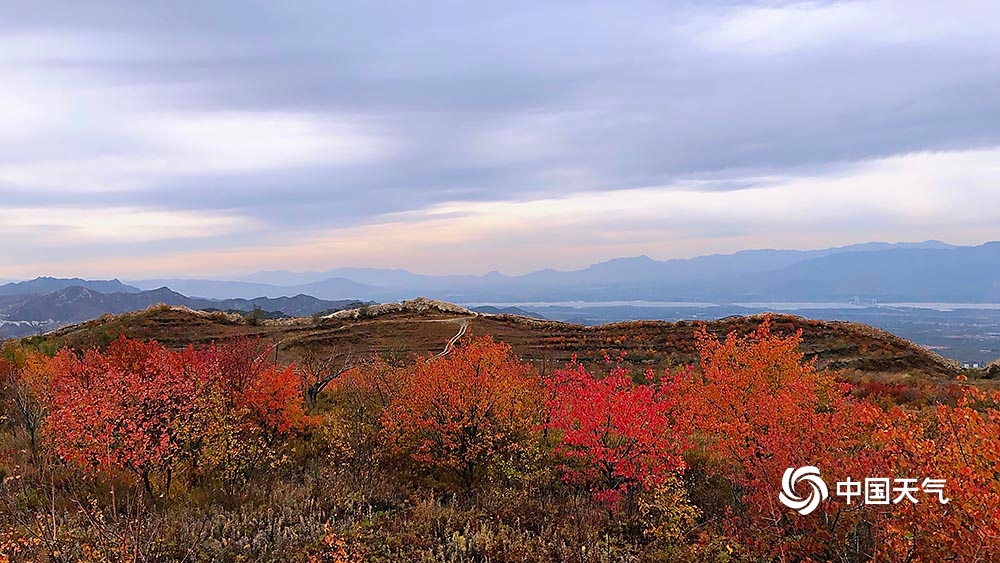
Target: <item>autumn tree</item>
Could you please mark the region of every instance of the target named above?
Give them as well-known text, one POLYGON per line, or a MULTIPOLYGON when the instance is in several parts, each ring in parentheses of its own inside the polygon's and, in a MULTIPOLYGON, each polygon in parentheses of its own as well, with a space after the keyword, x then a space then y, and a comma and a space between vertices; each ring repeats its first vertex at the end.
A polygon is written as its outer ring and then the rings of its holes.
POLYGON ((28 447, 33 459, 37 460, 40 443, 40 432, 47 412, 45 397, 49 387, 48 374, 45 364, 46 358, 34 352, 27 351, 17 346, 6 346, 0 359, 0 406, 6 414, 7 421, 13 428, 22 433, 28 442, 28 447))
POLYGON ((768 319, 757 330, 742 337, 733 333, 720 340, 702 329, 697 333, 700 369, 667 377, 666 388, 676 398, 679 417, 689 422, 697 454, 708 457, 707 471, 727 484, 732 497, 723 510, 715 512, 728 534, 761 558, 778 561, 880 561, 907 563, 926 561, 993 561, 1000 555, 1000 417, 995 406, 1000 398, 973 391, 960 393, 957 407, 940 404, 930 407, 895 406, 849 397, 847 386, 836 382, 832 374, 817 371, 800 350, 801 335, 779 336, 773 333, 768 319), (848 504, 836 495, 835 484, 849 478, 857 482, 869 477, 897 479, 948 479, 950 502, 942 503, 933 497, 884 505, 848 504), (801 515, 777 502, 784 470, 808 465, 819 467, 832 495, 809 515, 801 515))
POLYGON ((277 367, 270 361, 269 347, 260 340, 252 338, 236 338, 201 350, 189 349, 180 353, 193 368, 192 377, 197 381, 198 395, 193 398, 197 405, 194 415, 192 439, 188 445, 196 476, 213 474, 220 478, 225 489, 231 493, 248 480, 261 468, 276 465, 281 459, 281 452, 287 438, 307 429, 313 422, 306 414, 295 366, 277 367))
POLYGON ((110 345, 106 354, 92 349, 80 358, 66 348, 49 362, 48 368, 52 377, 47 434, 52 441, 57 454, 87 470, 97 470, 114 467, 130 470, 139 477, 147 492, 152 492, 151 475, 162 474, 164 478, 164 493, 168 492, 173 470, 181 458, 185 443, 191 434, 193 417, 197 403, 198 383, 180 356, 153 342, 143 342, 121 338, 110 345))
POLYGON ((565 467, 567 480, 588 486, 599 500, 612 508, 638 491, 652 489, 683 470, 682 437, 675 431, 674 402, 659 384, 634 384, 631 372, 619 363, 612 366, 609 374, 603 377, 596 376, 579 363, 573 363, 565 369, 556 370, 546 381, 547 397, 547 428, 560 436, 557 451, 578 463, 565 467))
POLYGON ((350 466, 352 470, 370 479, 383 469, 378 465, 385 452, 384 444, 383 421, 386 410, 399 395, 404 379, 405 368, 390 363, 380 356, 373 356, 357 363, 334 381, 328 392, 328 409, 323 415, 323 432, 325 445, 330 448, 333 461, 350 466))
POLYGON ((836 382, 832 375, 816 371, 812 361, 806 361, 799 348, 801 333, 782 337, 772 332, 769 317, 753 332, 744 336, 732 333, 720 340, 703 327, 695 334, 700 356, 699 368, 669 376, 665 392, 676 397, 680 408, 678 414, 692 429, 691 438, 708 460, 705 470, 712 476, 723 479, 732 495, 715 514, 734 536, 766 556, 786 561, 831 548, 852 524, 842 507, 828 503, 821 506, 825 516, 807 519, 791 512, 777 500, 783 473, 787 468, 813 465, 823 468, 825 478, 844 477, 846 453, 864 448, 865 427, 879 410, 873 406, 866 412, 854 407, 846 398, 847 387, 836 382))
POLYGON ((451 473, 469 492, 485 468, 501 456, 511 453, 531 432, 536 418, 538 381, 531 366, 518 360, 509 346, 488 337, 467 337, 446 356, 420 359, 412 368, 403 373, 401 389, 387 409, 383 419, 387 434, 399 449, 408 453, 414 460, 451 473))
POLYGON ((309 421, 304 411, 303 399, 295 366, 275 366, 271 361, 269 355, 270 348, 259 339, 243 337, 230 340, 220 344, 213 344, 206 349, 198 351, 187 351, 195 364, 201 363, 208 376, 205 380, 211 390, 221 394, 227 411, 245 410, 252 423, 273 434, 283 434, 293 430, 299 430, 308 425, 309 421))
POLYGON ((153 491, 153 476, 162 477, 164 495, 168 493, 174 472, 180 462, 188 462, 195 473, 215 471, 230 489, 263 464, 273 463, 283 438, 306 427, 310 422, 304 413, 298 379, 292 366, 277 369, 262 357, 260 341, 240 339, 198 350, 172 351, 152 341, 146 342, 121 338, 111 344, 105 354, 93 349, 80 357, 65 348, 44 366, 51 378, 48 406, 50 413, 46 431, 58 455, 90 471, 119 467, 136 473, 148 493, 153 491))
POLYGON ((872 426, 874 449, 866 455, 865 470, 873 474, 921 480, 928 478, 946 480, 944 495, 948 502, 934 496, 919 495, 918 503, 904 502, 891 507, 867 507, 865 517, 872 525, 873 540, 872 557, 892 563, 928 561, 1000 561, 1000 392, 992 395, 970 389, 955 407, 940 405, 919 410, 894 407, 872 426))

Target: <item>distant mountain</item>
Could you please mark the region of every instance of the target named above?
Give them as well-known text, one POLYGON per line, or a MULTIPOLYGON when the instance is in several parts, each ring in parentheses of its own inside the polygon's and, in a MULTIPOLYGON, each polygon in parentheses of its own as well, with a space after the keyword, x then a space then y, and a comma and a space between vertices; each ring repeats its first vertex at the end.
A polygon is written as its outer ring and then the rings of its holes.
MULTIPOLYGON (((436 276, 415 274, 402 269, 343 268, 321 272, 298 273, 283 271, 260 272, 244 278, 252 283, 293 284, 284 290, 320 296, 328 277, 342 283, 347 279, 365 287, 353 287, 352 294, 380 300, 395 300, 419 294, 464 303, 487 301, 534 301, 658 299, 699 300, 707 296, 699 287, 716 281, 723 286, 729 281, 760 273, 776 271, 826 256, 860 253, 872 253, 904 249, 946 250, 957 247, 940 241, 926 241, 918 243, 887 243, 877 242, 811 251, 789 250, 748 250, 731 254, 659 261, 646 256, 618 258, 573 271, 542 270, 519 276, 506 276, 494 271, 482 276, 436 276)), ((275 292, 274 286, 268 286, 270 293, 275 292)), ((721 294, 717 291, 711 294, 717 297, 721 294)))
POLYGON ((744 278, 735 283, 726 282, 715 286, 712 292, 742 300, 810 300, 815 299, 848 300, 856 297, 886 301, 1000 303, 1000 241, 978 246, 943 249, 903 248, 877 252, 861 252, 833 255, 801 263, 771 273, 744 278))
POLYGON ((278 286, 255 282, 185 279, 167 279, 145 280, 129 282, 145 291, 161 287, 168 287, 183 294, 208 299, 229 299, 233 298, 252 299, 259 297, 277 298, 308 294, 320 299, 340 299, 370 296, 378 292, 376 288, 345 279, 335 278, 298 286, 278 286))
POLYGON ((282 297, 274 298, 260 297, 252 299, 234 299, 211 302, 215 305, 198 307, 200 309, 213 308, 229 311, 251 311, 257 307, 264 311, 281 313, 291 317, 304 317, 313 315, 317 313, 327 313, 347 309, 362 307, 374 303, 350 299, 342 300, 323 300, 307 295, 300 295, 292 297, 282 297))
POLYGON ((376 288, 409 287, 418 288, 439 285, 443 282, 474 282, 482 278, 478 276, 436 276, 415 274, 402 269, 356 268, 339 268, 323 272, 289 272, 285 270, 261 272, 244 277, 241 281, 270 284, 280 286, 302 286, 339 278, 349 280, 376 288))
POLYGON ((33 280, 0 285, 0 296, 21 295, 42 295, 66 289, 72 287, 80 287, 104 293, 139 293, 140 289, 131 285, 127 285, 116 279, 112 280, 87 280, 76 278, 69 279, 46 277, 40 277, 33 280))
POLYGON ((8 336, 29 334, 40 329, 49 330, 65 325, 94 319, 106 314, 117 314, 146 309, 160 303, 173 306, 183 306, 193 309, 249 312, 257 307, 266 312, 279 313, 290 316, 309 316, 316 313, 335 311, 363 306, 365 302, 354 300, 328 301, 305 295, 298 295, 293 297, 217 300, 191 298, 165 287, 136 293, 115 293, 105 294, 83 287, 74 286, 44 295, 0 296, 0 323, 12 325, 3 332, 8 336))
POLYGON ((1000 302, 1000 283, 995 242, 977 247, 954 246, 936 240, 917 243, 872 243, 809 251, 764 249, 686 259, 658 260, 645 256, 618 258, 573 271, 541 270, 524 275, 510 277, 494 271, 482 276, 460 275, 440 276, 416 274, 400 269, 345 268, 323 272, 296 273, 283 271, 261 272, 236 281, 172 279, 129 282, 146 291, 166 286, 184 295, 210 299, 311 296, 321 300, 353 298, 383 302, 411 298, 416 295, 465 304, 571 301, 706 301, 718 303, 737 303, 747 301, 848 301, 856 297, 862 300, 1000 302), (295 285, 274 285, 291 282, 295 285))
MULTIPOLYGON (((930 249, 950 249, 954 246, 938 241, 928 241, 920 243, 902 243, 894 244, 877 242, 811 251, 766 249, 741 251, 733 254, 718 254, 685 259, 658 261, 646 256, 619 258, 595 264, 581 270, 564 272, 544 269, 518 278, 528 286, 543 287, 572 287, 581 290, 602 290, 609 287, 616 287, 624 294, 634 291, 650 296, 650 286, 684 288, 680 295, 675 292, 669 296, 693 299, 701 298, 698 294, 685 288, 685 284, 700 283, 709 280, 723 280, 745 275, 778 270, 826 256, 909 248, 930 249)), ((618 298, 640 298, 624 295, 618 298)))

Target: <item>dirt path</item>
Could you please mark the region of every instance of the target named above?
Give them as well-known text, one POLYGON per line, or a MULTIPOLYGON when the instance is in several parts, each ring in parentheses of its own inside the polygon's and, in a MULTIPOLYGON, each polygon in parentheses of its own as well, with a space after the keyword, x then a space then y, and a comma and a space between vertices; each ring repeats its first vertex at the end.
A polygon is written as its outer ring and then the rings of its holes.
POLYGON ((458 333, 449 340, 443 351, 435 356, 435 358, 440 358, 447 355, 458 341, 464 336, 468 329, 469 325, 468 319, 452 319, 455 320, 460 320, 461 324, 458 333))

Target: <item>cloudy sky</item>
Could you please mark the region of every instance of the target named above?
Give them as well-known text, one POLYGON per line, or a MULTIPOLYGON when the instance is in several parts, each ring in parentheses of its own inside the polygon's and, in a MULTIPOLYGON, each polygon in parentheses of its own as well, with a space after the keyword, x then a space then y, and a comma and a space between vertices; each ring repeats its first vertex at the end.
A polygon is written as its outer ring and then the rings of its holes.
POLYGON ((45 275, 125 278, 234 275, 265 269, 322 270, 343 266, 402 267, 423 273, 521 273, 544 267, 573 268, 617 256, 683 257, 748 248, 816 248, 874 240, 913 241, 933 238, 968 244, 1000 238, 1000 3, 993 1, 728 2, 724 1, 292 2, 29 2, 0 0, 0 279, 45 275))

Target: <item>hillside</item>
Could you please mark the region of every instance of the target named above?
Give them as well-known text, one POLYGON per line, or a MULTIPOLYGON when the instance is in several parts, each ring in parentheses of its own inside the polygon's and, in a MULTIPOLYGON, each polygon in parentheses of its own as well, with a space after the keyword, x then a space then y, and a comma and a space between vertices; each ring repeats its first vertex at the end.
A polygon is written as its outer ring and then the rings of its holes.
POLYGON ((296 317, 360 306, 362 302, 355 300, 328 301, 305 295, 292 297, 214 300, 191 298, 165 287, 149 291, 104 293, 81 286, 72 286, 51 293, 8 296, 0 296, 0 319, 9 326, 6 333, 10 335, 26 335, 38 330, 47 331, 71 323, 77 323, 98 318, 106 314, 119 314, 146 309, 157 304, 186 307, 192 309, 248 312, 259 307, 262 311, 296 317))
MULTIPOLYGON (((175 349, 190 344, 200 345, 244 334, 255 334, 280 345, 282 361, 298 361, 308 358, 378 353, 396 356, 440 352, 463 325, 474 334, 491 335, 510 344, 520 356, 548 367, 566 363, 576 354, 584 363, 600 363, 605 354, 626 353, 629 363, 661 369, 695 362, 694 335, 699 323, 644 321, 587 326, 515 316, 478 313, 454 305, 422 299, 407 302, 343 311, 318 321, 306 318, 266 322, 253 327, 227 316, 166 307, 74 325, 40 338, 54 346, 68 345, 84 348, 103 345, 119 335, 157 340, 175 349)), ((772 316, 775 331, 785 334, 803 331, 803 352, 817 359, 818 366, 857 374, 879 374, 894 377, 952 378, 958 374, 958 366, 934 353, 884 331, 854 323, 817 321, 789 315, 772 316)), ((712 333, 749 332, 763 320, 762 316, 728 318, 706 323, 712 333)))

